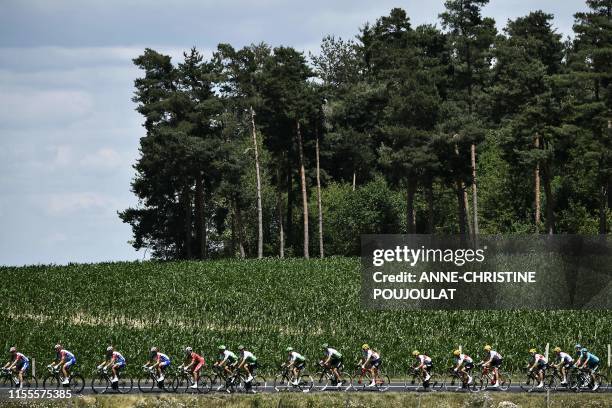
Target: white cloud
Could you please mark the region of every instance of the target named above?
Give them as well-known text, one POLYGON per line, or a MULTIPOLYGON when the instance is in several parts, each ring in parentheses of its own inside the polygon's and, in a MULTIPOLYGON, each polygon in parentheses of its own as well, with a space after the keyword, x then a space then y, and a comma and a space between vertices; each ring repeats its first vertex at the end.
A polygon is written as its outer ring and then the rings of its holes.
POLYGON ((81 166, 85 167, 102 168, 109 169, 116 168, 120 166, 129 165, 129 162, 125 160, 120 153, 111 148, 105 147, 98 150, 81 158, 79 162, 81 166))
POLYGON ((48 215, 56 216, 63 215, 67 215, 85 210, 90 211, 94 210, 103 211, 109 209, 113 211, 120 207, 120 203, 114 197, 95 192, 73 192, 69 193, 61 193, 51 194, 46 197, 43 202, 44 209, 48 215))

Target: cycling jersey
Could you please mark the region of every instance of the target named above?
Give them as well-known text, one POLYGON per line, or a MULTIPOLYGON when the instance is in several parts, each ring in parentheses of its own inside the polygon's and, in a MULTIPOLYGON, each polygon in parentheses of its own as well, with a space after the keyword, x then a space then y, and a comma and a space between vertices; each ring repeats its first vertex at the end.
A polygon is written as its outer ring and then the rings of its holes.
POLYGON ((201 356, 194 352, 193 353, 192 351, 190 356, 192 360, 190 361, 193 363, 204 363, 205 361, 204 357, 201 356))
POLYGON ((58 353, 58 358, 60 361, 64 358, 64 366, 65 368, 69 368, 76 363, 76 359, 74 354, 67 350, 63 349, 58 353))
POLYGON ((589 352, 587 353, 582 355, 584 358, 584 362, 585 364, 586 362, 589 367, 593 367, 598 366, 600 361, 598 357, 593 354, 589 352))
POLYGON ((257 359, 254 354, 248 351, 244 351, 242 354, 242 359, 248 364, 253 364, 257 362, 257 359))
POLYGON ((290 353, 289 361, 292 362, 296 362, 300 363, 305 361, 305 357, 298 353, 294 351, 290 353))
POLYGON ((421 354, 421 355, 416 356, 416 358, 419 362, 421 364, 427 365, 431 365, 432 363, 432 361, 430 357, 426 355, 421 354))
POLYGON ((171 362, 169 357, 165 354, 160 352, 157 352, 156 355, 156 360, 160 367, 164 367, 169 366, 171 362))
POLYGON ((27 370, 28 367, 29 369, 29 359, 23 354, 19 352, 18 351, 15 355, 14 361, 16 362, 16 366, 19 371, 23 371, 27 370))
POLYGON ((366 361, 369 359, 371 360, 369 361, 375 361, 380 359, 380 353, 377 352, 370 349, 366 350, 365 349, 363 353, 366 361))
POLYGON ((473 359, 469 356, 465 354, 460 354, 460 355, 455 357, 455 360, 456 364, 461 365, 465 363, 466 365, 471 364, 473 364, 473 359))
POLYGON ((224 350, 219 356, 219 359, 222 363, 228 361, 229 363, 233 363, 237 361, 237 355, 232 352, 228 350, 224 350))
POLYGON ((114 359, 114 363, 116 364, 123 365, 125 364, 125 360, 124 356, 120 353, 116 351, 113 351, 112 354, 111 360, 114 359))
POLYGON ((533 363, 539 365, 537 366, 541 366, 547 364, 547 360, 543 355, 539 354, 536 353, 532 358, 533 363))
POLYGON ((557 357, 557 361, 561 362, 567 365, 569 365, 573 363, 573 359, 572 358, 569 354, 564 352, 560 352, 557 357))
POLYGON ((15 355, 14 361, 19 362, 21 361, 25 363, 29 363, 29 359, 23 354, 19 352, 16 352, 15 355))
POLYGON ((342 358, 342 354, 337 351, 336 349, 331 348, 327 348, 325 351, 327 357, 331 357, 333 359, 340 359, 342 358))

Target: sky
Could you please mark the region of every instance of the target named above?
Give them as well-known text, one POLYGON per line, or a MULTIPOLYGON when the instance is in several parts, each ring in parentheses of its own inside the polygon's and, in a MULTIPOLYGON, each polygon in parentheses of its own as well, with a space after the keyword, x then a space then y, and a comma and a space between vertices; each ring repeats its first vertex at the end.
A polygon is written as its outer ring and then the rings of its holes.
MULTIPOLYGON (((272 45, 292 46, 302 51, 316 53, 321 39, 329 34, 351 39, 366 22, 373 22, 394 7, 404 7, 414 25, 426 23, 439 24, 438 15, 443 9, 443 0, 319 0, 299 1, 277 0, 231 0, 217 1, 195 0, 103 0, 0 0, 2 11, 0 15, 0 265, 55 264, 143 259, 146 255, 130 246, 131 228, 119 220, 116 212, 138 203, 129 189, 134 174, 133 165, 138 156, 139 137, 145 136, 142 121, 131 101, 134 81, 140 74, 130 61, 148 47, 173 56, 173 61, 180 60, 183 51, 195 46, 209 56, 218 43, 230 43, 236 47, 264 41, 272 45)), ((539 9, 554 14, 556 29, 565 37, 571 34, 574 12, 587 8, 582 0, 492 0, 482 13, 494 18, 501 30, 507 21, 539 9)))

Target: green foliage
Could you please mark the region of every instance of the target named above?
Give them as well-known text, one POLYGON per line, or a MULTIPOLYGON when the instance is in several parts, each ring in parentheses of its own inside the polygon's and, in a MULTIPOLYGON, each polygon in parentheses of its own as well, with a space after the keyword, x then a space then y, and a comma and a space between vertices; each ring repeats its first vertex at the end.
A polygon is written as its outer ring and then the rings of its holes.
POLYGON ((311 367, 320 359, 319 345, 324 342, 334 345, 344 354, 349 365, 359 357, 361 343, 367 342, 382 351, 387 371, 400 376, 407 366, 411 350, 416 348, 432 355, 439 368, 450 363, 452 350, 460 345, 474 357, 479 357, 484 343, 491 344, 504 355, 506 369, 516 370, 524 364, 530 346, 542 349, 547 342, 568 349, 577 341, 587 345, 599 356, 605 355, 605 343, 609 341, 611 312, 589 313, 570 311, 368 311, 360 306, 360 261, 356 258, 332 258, 325 260, 278 259, 246 260, 80 264, 58 266, 0 267, 0 275, 7 284, 0 289, 0 347, 4 350, 15 344, 27 355, 35 357, 39 368, 54 357, 53 345, 59 341, 76 354, 81 371, 88 373, 102 360, 106 346, 112 344, 126 356, 130 373, 135 374, 151 346, 156 345, 176 361, 187 344, 209 359, 214 358, 216 345, 222 343, 233 349, 244 343, 258 356, 265 372, 272 372, 285 356, 284 349, 290 345, 305 354, 311 367))

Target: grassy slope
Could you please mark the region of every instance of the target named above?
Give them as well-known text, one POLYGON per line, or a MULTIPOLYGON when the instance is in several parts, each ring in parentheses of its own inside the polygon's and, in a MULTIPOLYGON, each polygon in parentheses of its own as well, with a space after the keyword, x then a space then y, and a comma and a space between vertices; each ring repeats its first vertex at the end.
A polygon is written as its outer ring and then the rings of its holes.
POLYGON ((524 311, 405 311, 373 312, 361 310, 359 303, 359 259, 337 258, 325 260, 230 260, 203 262, 157 263, 113 263, 62 266, 0 267, 0 276, 6 284, 0 288, 0 348, 15 344, 39 361, 53 358, 52 347, 58 340, 77 354, 82 371, 89 372, 100 359, 109 341, 125 354, 133 370, 145 359, 146 349, 154 344, 170 355, 178 356, 183 347, 190 345, 210 359, 217 344, 223 343, 233 349, 243 343, 256 353, 269 372, 283 356, 282 350, 289 345, 303 351, 312 362, 317 360, 319 343, 329 342, 347 355, 347 362, 355 360, 361 343, 367 342, 382 351, 388 372, 401 374, 411 350, 415 348, 433 355, 438 366, 448 366, 451 350, 459 344, 476 356, 484 343, 490 343, 506 357, 507 368, 515 369, 523 365, 530 347, 542 348, 546 342, 568 348, 577 341, 590 345, 601 357, 606 355, 605 345, 611 339, 612 311, 573 312, 569 311, 540 312, 524 311))

